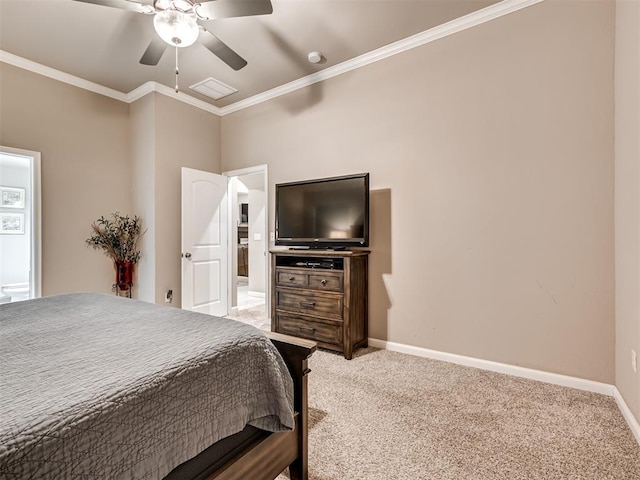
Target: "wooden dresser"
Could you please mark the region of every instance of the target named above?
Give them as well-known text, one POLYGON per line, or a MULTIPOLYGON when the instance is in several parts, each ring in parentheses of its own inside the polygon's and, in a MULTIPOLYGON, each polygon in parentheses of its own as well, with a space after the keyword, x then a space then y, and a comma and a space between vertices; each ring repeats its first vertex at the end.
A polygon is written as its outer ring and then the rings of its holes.
POLYGON ((321 347, 342 352, 346 359, 351 359, 354 350, 359 347, 366 347, 368 339, 368 251, 280 250, 272 250, 272 311, 271 330, 277 332, 313 340, 321 347))

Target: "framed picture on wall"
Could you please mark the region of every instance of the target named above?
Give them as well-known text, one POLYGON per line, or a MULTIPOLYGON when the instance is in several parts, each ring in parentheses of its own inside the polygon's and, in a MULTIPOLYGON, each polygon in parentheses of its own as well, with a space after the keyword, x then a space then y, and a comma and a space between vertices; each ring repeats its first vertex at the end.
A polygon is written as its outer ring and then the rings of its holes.
POLYGON ((10 213, 0 212, 0 234, 24 234, 24 214, 20 213, 10 213))
POLYGON ((0 186, 0 207, 5 208, 25 208, 25 189, 21 188, 17 188, 0 186))

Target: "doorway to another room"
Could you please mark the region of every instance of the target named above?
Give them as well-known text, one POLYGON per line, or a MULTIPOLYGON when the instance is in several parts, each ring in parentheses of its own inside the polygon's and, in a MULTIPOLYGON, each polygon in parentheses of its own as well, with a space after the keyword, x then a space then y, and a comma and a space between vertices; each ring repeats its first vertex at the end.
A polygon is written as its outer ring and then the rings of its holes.
POLYGON ((40 178, 40 153, 0 146, 0 304, 41 297, 41 261, 40 178))
POLYGON ((230 262, 231 266, 230 311, 228 317, 251 324, 263 330, 270 330, 267 299, 268 286, 267 281, 268 277, 267 196, 266 165, 224 173, 229 177, 231 236, 230 262))

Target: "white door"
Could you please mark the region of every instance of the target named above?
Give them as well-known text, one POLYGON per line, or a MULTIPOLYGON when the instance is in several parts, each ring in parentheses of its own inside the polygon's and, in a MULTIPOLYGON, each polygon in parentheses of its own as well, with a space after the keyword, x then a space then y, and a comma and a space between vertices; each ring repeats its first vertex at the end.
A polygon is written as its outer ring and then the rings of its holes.
POLYGON ((227 177, 207 172, 182 167, 182 308, 217 316, 227 315, 227 260, 228 256, 227 251, 228 230, 227 221, 227 177))

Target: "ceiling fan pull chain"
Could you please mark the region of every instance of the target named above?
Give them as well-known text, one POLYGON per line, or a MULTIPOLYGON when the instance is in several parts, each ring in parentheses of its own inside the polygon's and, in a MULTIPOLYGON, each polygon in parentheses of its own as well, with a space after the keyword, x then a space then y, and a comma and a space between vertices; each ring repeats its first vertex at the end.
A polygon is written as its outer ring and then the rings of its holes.
POLYGON ((178 79, 179 72, 178 63, 178 48, 176 45, 175 50, 175 56, 176 66, 175 73, 176 77, 175 92, 177 93, 179 92, 178 79))

